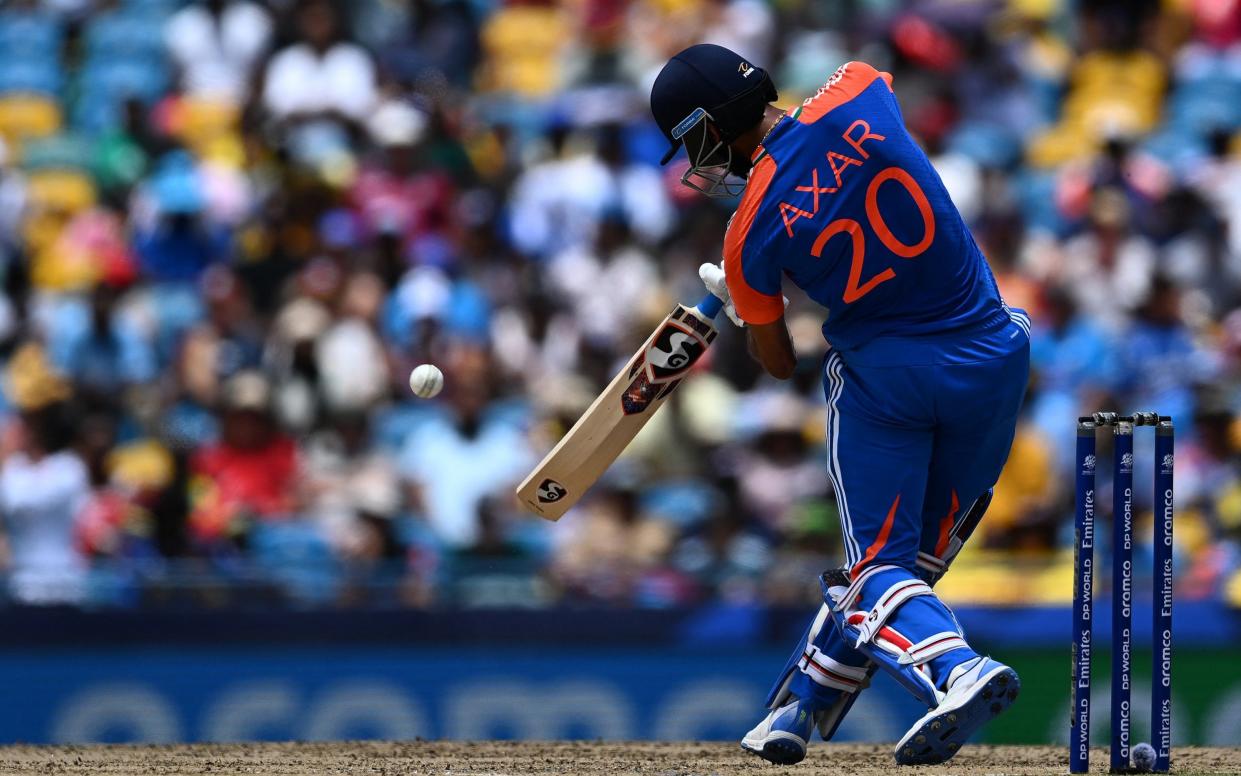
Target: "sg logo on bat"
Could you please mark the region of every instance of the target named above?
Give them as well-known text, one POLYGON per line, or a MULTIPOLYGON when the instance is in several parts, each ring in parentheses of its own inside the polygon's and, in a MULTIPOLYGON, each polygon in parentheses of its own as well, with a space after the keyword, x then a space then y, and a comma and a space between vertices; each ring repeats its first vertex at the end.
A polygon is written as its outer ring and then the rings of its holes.
POLYGON ((670 320, 656 336, 647 351, 648 377, 651 383, 664 383, 680 378, 698 359, 706 350, 708 343, 703 336, 683 323, 670 320))
POLYGON ((542 481, 537 491, 537 497, 539 502, 548 504, 557 502, 567 494, 567 490, 561 483, 549 478, 542 481))
POLYGON ((621 396, 621 409, 626 416, 645 412, 657 398, 668 393, 702 355, 714 336, 714 330, 709 328, 705 334, 696 330, 693 324, 696 320, 676 320, 675 316, 669 319, 654 336, 646 350, 638 355, 629 371, 634 380, 621 396))

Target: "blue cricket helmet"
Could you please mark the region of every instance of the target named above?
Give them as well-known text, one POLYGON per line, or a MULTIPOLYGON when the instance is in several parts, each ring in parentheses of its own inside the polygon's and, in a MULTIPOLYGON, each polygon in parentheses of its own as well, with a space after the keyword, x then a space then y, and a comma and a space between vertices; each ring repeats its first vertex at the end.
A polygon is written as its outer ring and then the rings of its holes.
POLYGON ((710 194, 723 184, 721 175, 711 172, 714 168, 727 167, 731 160, 727 145, 760 122, 767 104, 777 99, 777 92, 767 72, 731 50, 714 44, 698 44, 681 51, 669 60, 655 80, 651 94, 651 109, 655 119, 671 146, 660 163, 667 164, 684 144, 690 151, 691 170, 683 180, 689 185, 710 194), (713 184, 710 191, 690 181, 691 176, 705 178, 713 184), (706 132, 708 126, 714 128, 714 134, 706 132))

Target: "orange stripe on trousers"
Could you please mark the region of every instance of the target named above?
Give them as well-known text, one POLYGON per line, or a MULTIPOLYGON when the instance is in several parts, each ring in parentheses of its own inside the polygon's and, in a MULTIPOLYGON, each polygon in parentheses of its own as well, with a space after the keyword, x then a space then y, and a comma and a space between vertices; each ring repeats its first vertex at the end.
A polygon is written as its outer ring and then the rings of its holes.
POLYGON ((948 515, 941 520, 939 528, 939 536, 934 551, 934 555, 938 558, 942 560, 949 543, 951 531, 955 523, 956 517, 959 510, 959 503, 958 496, 954 488, 951 492, 951 505, 948 515))
POLYGON ((867 563, 874 559, 887 543, 901 497, 898 493, 875 540, 868 548, 864 556, 851 570, 852 577, 856 578, 867 563))

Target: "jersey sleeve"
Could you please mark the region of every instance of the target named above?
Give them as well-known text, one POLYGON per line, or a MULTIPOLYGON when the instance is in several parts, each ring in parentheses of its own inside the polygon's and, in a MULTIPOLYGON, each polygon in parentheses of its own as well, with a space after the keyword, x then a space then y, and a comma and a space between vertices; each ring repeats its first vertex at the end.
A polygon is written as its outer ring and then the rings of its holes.
POLYGON ((784 306, 781 291, 781 266, 765 249, 769 236, 752 231, 777 165, 770 155, 763 155, 754 166, 740 203, 727 229, 724 247, 724 269, 729 292, 738 316, 748 324, 759 325, 774 322, 784 313, 784 306))

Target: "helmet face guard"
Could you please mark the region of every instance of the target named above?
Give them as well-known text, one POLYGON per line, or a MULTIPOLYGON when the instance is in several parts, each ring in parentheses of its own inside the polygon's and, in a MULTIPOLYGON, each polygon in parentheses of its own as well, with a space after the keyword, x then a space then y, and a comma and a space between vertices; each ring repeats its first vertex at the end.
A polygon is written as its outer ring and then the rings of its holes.
POLYGON ((718 129, 714 117, 701 107, 694 110, 672 130, 672 137, 684 144, 691 165, 681 177, 681 183, 712 198, 733 198, 740 196, 746 185, 746 178, 733 170, 733 150, 718 129))

